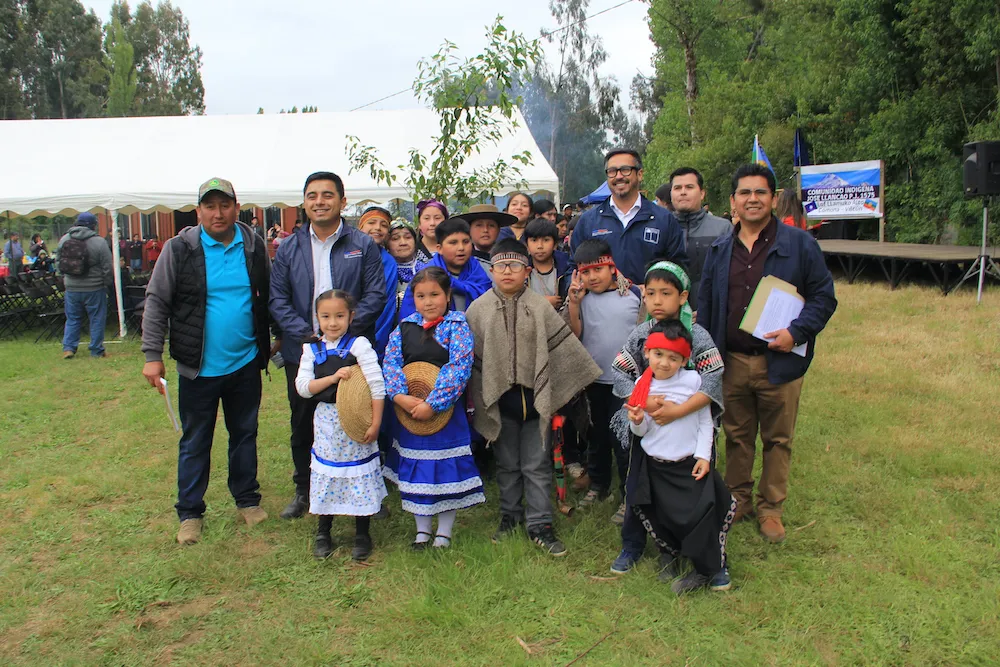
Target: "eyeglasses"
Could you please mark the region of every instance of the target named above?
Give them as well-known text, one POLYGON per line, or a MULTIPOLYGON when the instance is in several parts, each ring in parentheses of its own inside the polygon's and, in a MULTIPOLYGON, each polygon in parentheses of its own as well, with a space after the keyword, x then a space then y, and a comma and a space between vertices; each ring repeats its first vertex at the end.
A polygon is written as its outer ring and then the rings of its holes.
POLYGON ((629 165, 628 166, 616 167, 610 167, 605 170, 607 177, 611 178, 620 173, 621 175, 626 177, 630 176, 633 172, 638 170, 638 167, 629 165))
POLYGON ((526 267, 523 263, 515 261, 506 261, 504 262, 499 262, 492 264, 493 271, 497 273, 519 273, 526 267))
POLYGON ((768 189, 740 189, 735 192, 735 196, 742 198, 748 198, 752 194, 759 198, 763 198, 772 192, 768 189))

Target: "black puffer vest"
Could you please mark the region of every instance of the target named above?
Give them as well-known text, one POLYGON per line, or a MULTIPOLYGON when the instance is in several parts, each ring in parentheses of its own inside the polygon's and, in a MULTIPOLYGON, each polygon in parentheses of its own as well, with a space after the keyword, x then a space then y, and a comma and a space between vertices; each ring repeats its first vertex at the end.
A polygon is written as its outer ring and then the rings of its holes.
MULTIPOLYGON (((204 251, 200 244, 193 247, 183 235, 173 249, 175 284, 172 313, 170 321, 170 355, 179 363, 194 369, 201 369, 204 340, 207 283, 204 251)), ((267 306, 269 293, 268 285, 269 273, 268 258, 263 244, 251 230, 241 223, 237 223, 242 231, 253 305, 254 333, 258 347, 257 363, 259 368, 264 369, 267 364, 270 345, 268 325, 269 317, 267 306)))

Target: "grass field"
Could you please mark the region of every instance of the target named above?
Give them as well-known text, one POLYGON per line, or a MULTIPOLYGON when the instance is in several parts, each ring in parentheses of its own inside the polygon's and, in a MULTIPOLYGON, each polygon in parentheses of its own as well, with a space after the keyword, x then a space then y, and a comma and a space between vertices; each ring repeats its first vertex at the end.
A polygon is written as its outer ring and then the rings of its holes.
MULTIPOLYGON (((554 560, 523 539, 492 545, 489 539, 498 518, 495 487, 487 488, 489 504, 459 514, 454 548, 443 553, 410 553, 413 526, 391 494, 393 516, 373 526, 376 551, 368 566, 354 565, 343 547, 326 563, 311 558, 312 519, 284 522, 276 516, 292 493, 283 375, 265 382, 259 445, 263 505, 273 518, 251 531, 239 524, 225 485, 224 429, 220 423, 203 543, 184 549, 174 543, 176 439, 156 394, 143 384, 138 344, 110 344, 108 360, 60 360, 57 344, 0 342, 0 664, 395 665, 468 665, 566 664, 593 647, 576 665, 996 664, 1000 655, 1000 398, 1000 291, 992 290, 979 308, 968 291, 946 297, 931 289, 837 284, 840 308, 822 338, 804 390, 785 517, 790 537, 782 546, 766 546, 749 523, 736 526, 729 539, 733 591, 676 598, 655 577, 652 552, 634 573, 614 580, 607 569, 620 547, 610 504, 556 525, 570 555, 554 560)), ((338 518, 334 531, 346 541, 353 522, 338 518)))

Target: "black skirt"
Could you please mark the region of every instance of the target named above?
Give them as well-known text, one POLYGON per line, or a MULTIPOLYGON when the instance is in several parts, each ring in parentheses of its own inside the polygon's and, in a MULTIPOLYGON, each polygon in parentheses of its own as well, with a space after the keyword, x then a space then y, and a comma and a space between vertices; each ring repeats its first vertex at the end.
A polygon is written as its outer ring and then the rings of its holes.
POLYGON ((633 505, 633 510, 640 518, 644 526, 663 551, 690 559, 698 572, 707 576, 712 576, 726 566, 726 539, 735 511, 736 504, 725 483, 714 467, 699 481, 691 475, 697 459, 691 457, 675 462, 665 462, 644 456, 645 472, 648 477, 649 498, 647 503, 633 505))

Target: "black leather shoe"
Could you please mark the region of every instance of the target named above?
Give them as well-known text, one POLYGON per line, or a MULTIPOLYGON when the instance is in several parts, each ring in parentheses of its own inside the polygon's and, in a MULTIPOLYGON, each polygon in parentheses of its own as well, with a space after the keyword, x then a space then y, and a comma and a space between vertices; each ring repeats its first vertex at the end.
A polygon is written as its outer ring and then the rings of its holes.
POLYGON ((390 511, 388 507, 384 501, 381 505, 379 510, 370 518, 380 520, 386 519, 390 517, 390 511))
POLYGON ((329 532, 318 532, 315 539, 314 556, 317 559, 325 559, 330 557, 333 552, 333 541, 329 532))
POLYGON ((364 561, 370 556, 373 550, 373 543, 371 537, 367 535, 356 535, 352 552, 352 559, 356 561, 364 561))
POLYGON ((304 495, 296 494, 287 506, 280 513, 281 518, 286 519, 301 518, 305 514, 309 507, 308 496, 304 495))

